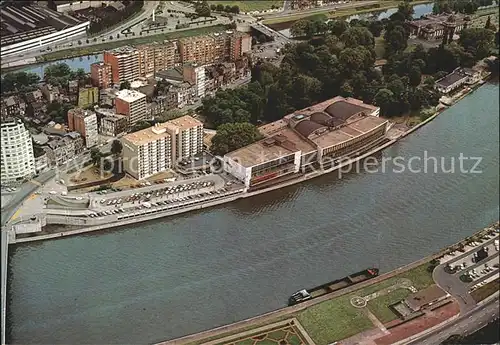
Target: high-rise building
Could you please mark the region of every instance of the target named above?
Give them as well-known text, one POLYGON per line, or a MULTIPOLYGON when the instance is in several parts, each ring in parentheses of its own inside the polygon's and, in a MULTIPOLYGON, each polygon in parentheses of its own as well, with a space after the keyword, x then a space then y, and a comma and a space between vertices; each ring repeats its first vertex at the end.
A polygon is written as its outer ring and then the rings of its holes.
POLYGON ((124 170, 133 177, 139 180, 146 178, 163 171, 168 170, 171 166, 171 137, 166 128, 166 123, 164 123, 132 133, 128 134, 121 138, 122 146, 122 159, 124 170))
POLYGON ((171 120, 166 123, 169 131, 172 137, 172 162, 178 162, 184 158, 191 157, 203 151, 203 123, 188 115, 175 119, 171 120))
POLYGON ((1 122, 1 184, 11 184, 32 177, 35 173, 35 160, 32 139, 29 132, 20 119, 9 118, 1 122))
POLYGON ((240 60, 244 54, 251 52, 251 47, 252 39, 250 35, 245 33, 237 32, 232 33, 234 34, 229 35, 229 60, 232 61, 240 60))
POLYGON ((210 64, 215 62, 219 62, 224 60, 226 53, 226 39, 224 34, 215 33, 211 35, 187 37, 179 40, 179 48, 180 58, 183 63, 196 63, 202 65, 210 64))
POLYGON ((115 105, 116 113, 127 116, 128 120, 129 126, 134 126, 137 122, 148 119, 147 118, 146 99, 146 95, 137 91, 124 89, 117 92, 115 100, 115 105))
POLYGON ((131 82, 136 80, 140 77, 139 64, 139 52, 134 48, 128 46, 115 49, 111 51, 106 51, 104 54, 104 62, 111 65, 112 75, 112 81, 114 84, 118 84, 122 82, 127 81, 131 82))
POLYGON ((152 76, 156 72, 173 68, 176 62, 176 52, 177 48, 174 42, 166 41, 162 43, 155 43, 137 46, 136 48, 139 54, 139 73, 141 77, 147 77, 152 76))
POLYGON ((98 62, 100 63, 95 63, 91 64, 91 77, 92 85, 101 88, 107 88, 112 86, 113 82, 112 69, 112 65, 108 63, 102 62, 98 62))
POLYGON ((203 124, 199 121, 190 116, 184 116, 179 118, 162 123, 157 124, 152 127, 125 135, 121 140, 123 145, 122 154, 124 168, 126 172, 138 180, 146 178, 170 168, 173 163, 201 152, 203 148, 203 124))
POLYGON ((84 139, 86 147, 89 148, 94 146, 98 144, 97 116, 95 112, 79 108, 75 108, 68 111, 68 126, 71 131, 75 131, 79 133, 84 139))

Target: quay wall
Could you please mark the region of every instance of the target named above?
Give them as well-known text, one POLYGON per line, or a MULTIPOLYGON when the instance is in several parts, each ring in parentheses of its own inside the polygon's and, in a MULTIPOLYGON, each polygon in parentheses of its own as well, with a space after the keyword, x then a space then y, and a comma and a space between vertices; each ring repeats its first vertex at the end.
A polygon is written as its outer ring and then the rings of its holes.
POLYGON ((492 227, 499 227, 500 223, 496 222, 488 227, 478 231, 473 235, 448 246, 435 253, 403 266, 374 278, 332 293, 327 294, 295 305, 286 307, 260 315, 240 321, 208 330, 171 340, 158 343, 154 345, 178 345, 204 341, 209 340, 206 338, 222 336, 228 333, 238 332, 249 327, 260 326, 277 320, 275 319, 286 317, 320 303, 339 296, 344 295, 391 278, 415 268, 432 260, 437 259, 445 255, 450 249, 465 243, 473 236, 487 232, 492 227))

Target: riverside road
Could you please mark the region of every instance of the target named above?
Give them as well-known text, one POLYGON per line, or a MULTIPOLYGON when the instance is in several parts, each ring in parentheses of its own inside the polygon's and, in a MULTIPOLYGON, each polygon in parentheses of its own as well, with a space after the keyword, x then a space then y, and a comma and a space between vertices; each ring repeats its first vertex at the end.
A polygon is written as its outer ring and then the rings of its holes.
POLYGON ((103 343, 112 344, 133 343, 142 344, 159 342, 230 323, 284 307, 290 294, 300 289, 321 284, 371 266, 379 266, 383 273, 419 259, 463 238, 498 219, 499 158, 498 147, 499 123, 498 84, 485 84, 430 123, 383 152, 382 157, 422 157, 424 150, 434 157, 482 156, 481 174, 443 173, 395 173, 389 165, 385 171, 350 173, 339 180, 334 173, 297 185, 218 207, 110 231, 47 242, 13 246, 10 255, 8 343, 103 343))

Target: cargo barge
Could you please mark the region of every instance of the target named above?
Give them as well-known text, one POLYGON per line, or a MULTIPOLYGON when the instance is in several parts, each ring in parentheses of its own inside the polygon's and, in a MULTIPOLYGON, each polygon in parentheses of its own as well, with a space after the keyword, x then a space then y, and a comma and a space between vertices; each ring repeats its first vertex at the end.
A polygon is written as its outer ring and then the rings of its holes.
POLYGON ((297 292, 290 296, 288 303, 289 306, 308 300, 336 291, 340 290, 373 278, 379 275, 379 268, 369 268, 364 270, 340 279, 315 287, 311 289, 304 289, 297 292))

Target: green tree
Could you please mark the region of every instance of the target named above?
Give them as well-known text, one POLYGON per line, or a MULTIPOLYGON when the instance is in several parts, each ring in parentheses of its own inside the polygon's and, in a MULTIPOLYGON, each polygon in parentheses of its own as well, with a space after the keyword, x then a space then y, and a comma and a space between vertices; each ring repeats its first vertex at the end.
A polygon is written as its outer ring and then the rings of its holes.
POLYGON ((222 156, 229 152, 233 151, 250 144, 262 138, 262 136, 254 125, 247 123, 228 123, 217 127, 217 133, 212 139, 212 144, 211 149, 214 154, 222 156))
POLYGON ((350 27, 340 36, 340 40, 344 43, 346 47, 351 48, 360 46, 373 47, 374 45, 374 38, 371 32, 367 28, 363 27, 350 27))
POLYGON ((240 10, 239 6, 235 5, 231 7, 231 12, 237 14, 241 13, 240 12, 240 10))
POLYGON ((94 166, 99 166, 100 164, 101 159, 102 155, 98 148, 92 148, 90 153, 90 157, 92 162, 94 166))
POLYGON ((216 10, 219 12, 223 12, 224 10, 224 5, 219 3, 219 4, 216 5, 216 10))
POLYGON ((327 24, 328 26, 329 31, 334 35, 338 37, 339 37, 349 28, 349 24, 344 20, 332 20, 327 24))
POLYGON ((385 46, 386 52, 386 56, 390 56, 398 52, 404 51, 407 47, 408 35, 406 31, 403 27, 398 25, 390 30, 386 30, 384 37, 385 46))
POLYGON ((122 143, 118 140, 114 139, 111 146, 111 153, 116 156, 119 156, 121 153, 123 148, 122 143))
POLYGON ((380 107, 381 111, 381 114, 385 116, 391 116, 392 114, 392 108, 394 101, 395 103, 395 98, 394 94, 391 90, 383 88, 378 91, 374 98, 374 104, 380 107))
POLYGON ((131 85, 129 81, 124 81, 120 83, 120 90, 129 89, 130 89, 131 85))
POLYGON ((411 68, 409 74, 409 83, 412 87, 416 87, 420 84, 422 76, 422 74, 420 68, 417 66, 415 66, 411 68))
POLYGON ((414 12, 413 5, 408 1, 404 1, 398 5, 398 12, 403 15, 404 20, 412 20, 414 12))
POLYGON ((462 31, 458 42, 465 50, 472 53, 476 60, 480 60, 490 55, 490 50, 493 46, 494 42, 494 32, 488 29, 480 28, 467 28, 462 31))

